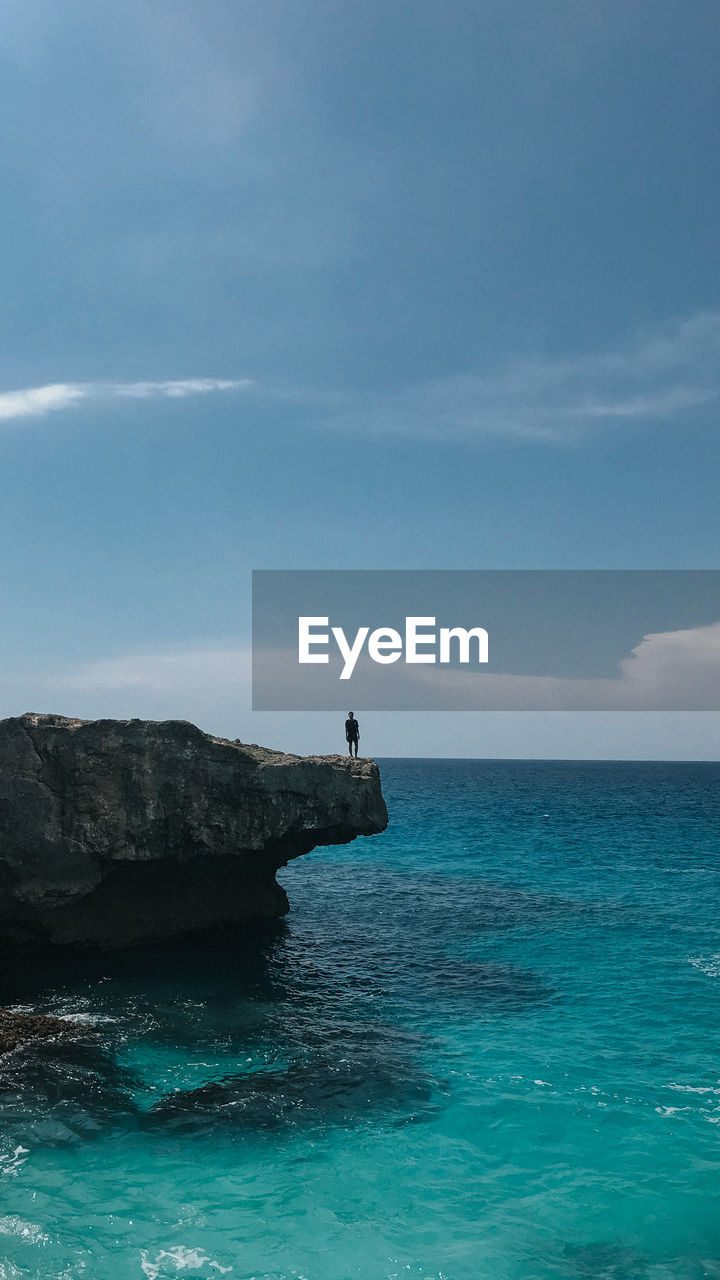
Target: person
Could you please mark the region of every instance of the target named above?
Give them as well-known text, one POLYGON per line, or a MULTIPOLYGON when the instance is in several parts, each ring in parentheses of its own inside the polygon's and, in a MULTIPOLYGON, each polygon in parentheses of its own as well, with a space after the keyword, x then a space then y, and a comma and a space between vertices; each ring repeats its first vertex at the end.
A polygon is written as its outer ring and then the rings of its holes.
POLYGON ((358 754, 359 732, 359 722, 355 719, 353 711, 349 711, 345 726, 346 739, 348 743, 349 754, 353 756, 353 744, 354 746, 354 754, 356 758, 358 754))

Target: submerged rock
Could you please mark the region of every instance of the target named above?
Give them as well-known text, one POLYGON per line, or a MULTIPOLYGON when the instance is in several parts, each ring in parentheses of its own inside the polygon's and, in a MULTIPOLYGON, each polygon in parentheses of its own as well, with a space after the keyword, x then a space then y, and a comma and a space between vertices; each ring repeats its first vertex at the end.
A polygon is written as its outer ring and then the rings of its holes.
POLYGON ((435 1082, 419 1069, 409 1070, 408 1064, 377 1061, 370 1051, 361 1057, 334 1061, 319 1060, 290 1066, 286 1071, 260 1070, 229 1075, 194 1089, 177 1090, 154 1104, 145 1117, 145 1126, 151 1128, 169 1128, 179 1131, 212 1131, 223 1125, 254 1131, 289 1126, 356 1122, 369 1115, 374 1116, 396 1112, 413 1121, 419 1113, 428 1114, 435 1103, 435 1082))
POLYGON ((319 845, 335 844, 383 831, 388 820, 375 761, 342 757, 301 757, 213 737, 184 721, 82 721, 55 715, 28 714, 0 721, 0 929, 7 940, 121 946, 210 927, 285 915, 288 899, 275 877, 277 869, 319 845))

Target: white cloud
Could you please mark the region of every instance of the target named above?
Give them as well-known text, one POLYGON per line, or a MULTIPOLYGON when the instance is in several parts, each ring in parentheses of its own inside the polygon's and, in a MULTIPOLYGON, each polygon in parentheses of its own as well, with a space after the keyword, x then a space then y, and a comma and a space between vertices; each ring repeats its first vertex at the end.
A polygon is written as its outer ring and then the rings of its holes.
POLYGON ((669 632, 649 634, 633 649, 631 655, 621 662, 619 684, 632 690, 635 697, 648 702, 656 699, 663 702, 671 701, 701 707, 717 700, 717 694, 720 689, 720 621, 711 625, 669 632))
POLYGON ((0 392, 0 422, 42 417, 50 413, 70 408, 86 401, 105 402, 117 399, 151 399, 184 398, 192 395, 244 389, 252 385, 249 379, 192 378, 179 380, 123 382, 62 383, 10 391, 0 392))
MULTIPOLYGON (((710 627, 647 636, 622 663, 617 678, 594 682, 564 682, 576 685, 593 683, 597 711, 493 711, 492 715, 468 713, 465 678, 459 672, 443 674, 458 679, 456 709, 447 711, 362 713, 364 749, 376 756, 407 755, 601 759, 717 759, 719 713, 603 710, 621 685, 626 706, 637 705, 627 698, 628 691, 660 685, 669 666, 675 688, 684 671, 696 679, 708 661, 716 668, 709 674, 717 688, 717 665, 720 661, 720 623, 710 627)), ((343 751, 344 704, 340 713, 251 712, 251 656, 249 648, 228 646, 138 653, 86 663, 56 671, 18 673, 4 691, 1 715, 14 715, 26 710, 51 711, 92 719, 106 717, 190 720, 209 732, 302 753, 343 751)))
POLYGON ((66 409, 85 397, 86 393, 81 384, 53 384, 46 386, 0 393, 0 421, 9 421, 22 418, 43 416, 52 411, 66 409))
POLYGON ((597 430, 661 422, 682 422, 692 411, 720 403, 720 310, 702 313, 635 340, 626 349, 578 356, 570 359, 524 359, 508 363, 496 372, 459 374, 416 384, 392 394, 330 392, 324 389, 255 384, 249 379, 192 378, 173 380, 61 383, 0 393, 0 422, 39 417, 89 401, 165 399, 252 389, 263 403, 295 404, 299 410, 312 410, 317 423, 331 429, 361 431, 365 434, 445 441, 497 437, 554 444, 572 443, 597 430))
POLYGON ((478 673, 470 669, 415 668, 409 677, 418 689, 418 703, 430 708, 434 701, 438 708, 498 710, 584 710, 588 711, 637 710, 698 711, 718 708, 720 685, 720 621, 707 626, 646 635, 619 663, 617 675, 600 678, 570 678, 514 674, 478 673))
POLYGON ((95 394, 106 394, 136 398, 154 398, 158 397, 181 398, 190 395, 245 388, 251 385, 250 379, 232 380, 205 378, 196 378, 183 380, 127 383, 99 384, 95 386, 95 394))
POLYGON ((598 428, 628 424, 679 419, 690 411, 720 400, 720 311, 710 311, 670 325, 653 334, 640 336, 624 350, 597 353, 564 360, 540 359, 510 362, 495 373, 469 373, 417 383, 391 395, 366 397, 325 419, 334 428, 359 430, 378 435, 401 435, 415 438, 468 440, 494 436, 552 443, 571 442, 598 428))
MULTIPOLYGON (((647 635, 619 662, 616 675, 598 678, 569 678, 429 667, 395 668, 396 693, 410 711, 414 704, 425 709, 525 711, 583 710, 587 711, 636 710, 694 711, 717 708, 720 685, 720 621, 711 625, 647 635)), ((189 650, 173 649, 126 654, 37 675, 33 682, 37 696, 66 705, 90 707, 92 715, 146 716, 152 718, 187 718, 202 724, 227 722, 241 709, 246 716, 251 700, 252 655, 249 646, 209 647, 189 650)), ((358 668, 352 683, 352 700, 377 706, 376 669, 358 668)), ((277 662, 277 683, 288 685, 287 708, 295 706, 298 691, 293 654, 283 654, 277 662)))
POLYGON ((125 690, 180 694, 189 688, 196 692, 203 689, 249 685, 251 657, 249 649, 230 647, 141 653, 125 655, 78 666, 46 678, 53 688, 70 692, 121 691, 125 690))
POLYGON ((136 717, 156 720, 185 719, 219 735, 253 741, 254 735, 249 729, 251 697, 251 657, 249 648, 238 646, 208 647, 191 649, 172 649, 130 653, 89 662, 15 675, 10 700, 6 694, 3 714, 15 714, 28 709, 58 712, 90 719, 110 717, 123 719, 136 717))

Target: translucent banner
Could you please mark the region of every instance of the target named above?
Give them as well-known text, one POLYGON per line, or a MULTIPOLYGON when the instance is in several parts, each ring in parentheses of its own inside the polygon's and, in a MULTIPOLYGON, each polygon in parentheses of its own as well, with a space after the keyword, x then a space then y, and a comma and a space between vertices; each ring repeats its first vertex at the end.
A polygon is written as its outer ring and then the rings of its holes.
POLYGON ((592 571, 423 571, 292 571, 264 570, 253 573, 253 709, 258 710, 564 710, 720 710, 720 570, 592 571))

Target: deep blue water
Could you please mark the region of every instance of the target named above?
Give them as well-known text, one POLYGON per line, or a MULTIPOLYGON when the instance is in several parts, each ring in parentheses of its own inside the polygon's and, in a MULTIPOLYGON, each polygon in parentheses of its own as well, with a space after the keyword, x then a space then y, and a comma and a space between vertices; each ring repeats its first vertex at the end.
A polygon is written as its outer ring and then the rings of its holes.
POLYGON ((693 1280, 720 1275, 720 765, 388 760, 380 765, 392 823, 385 835, 313 853, 279 873, 293 904, 289 918, 242 943, 227 936, 124 956, 73 959, 1 972, 0 1002, 92 1020, 103 1030, 99 1046, 43 1046, 0 1062, 0 1278, 114 1280, 230 1277, 235 1280, 693 1280))

